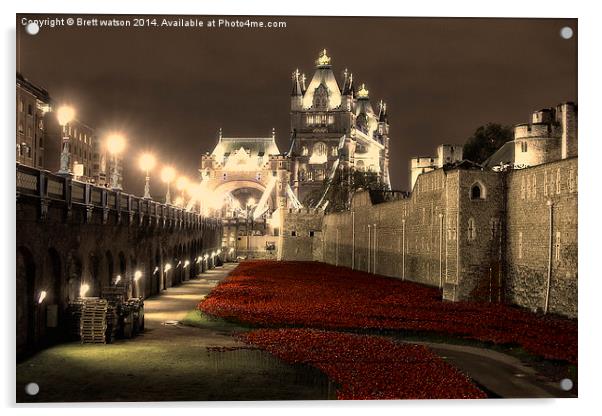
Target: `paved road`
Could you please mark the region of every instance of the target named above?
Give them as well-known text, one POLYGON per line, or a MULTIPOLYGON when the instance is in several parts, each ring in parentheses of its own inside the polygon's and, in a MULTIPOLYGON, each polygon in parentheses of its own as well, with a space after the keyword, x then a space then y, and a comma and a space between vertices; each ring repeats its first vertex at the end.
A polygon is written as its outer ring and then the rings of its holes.
POLYGON ((543 398, 566 397, 577 397, 573 394, 562 390, 559 383, 548 380, 543 377, 533 368, 525 365, 515 357, 492 350, 467 346, 424 342, 412 342, 425 345, 469 376, 477 383, 496 395, 503 398, 543 398))

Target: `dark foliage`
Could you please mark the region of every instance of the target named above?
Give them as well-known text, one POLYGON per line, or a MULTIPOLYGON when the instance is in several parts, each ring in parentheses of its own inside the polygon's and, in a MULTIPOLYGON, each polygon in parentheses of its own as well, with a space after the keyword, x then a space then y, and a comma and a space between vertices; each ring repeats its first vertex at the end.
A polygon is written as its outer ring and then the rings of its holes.
POLYGON ((513 139, 513 131, 511 127, 489 122, 486 126, 480 126, 466 142, 463 148, 463 158, 478 163, 482 163, 492 155, 506 142, 513 139))

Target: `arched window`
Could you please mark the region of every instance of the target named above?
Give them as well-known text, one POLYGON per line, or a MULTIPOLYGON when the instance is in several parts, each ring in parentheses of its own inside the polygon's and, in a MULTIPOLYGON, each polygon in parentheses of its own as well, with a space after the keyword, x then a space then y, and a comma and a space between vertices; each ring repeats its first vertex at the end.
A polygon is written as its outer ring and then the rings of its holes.
POLYGON ((470 199, 473 200, 480 200, 485 199, 486 195, 486 191, 484 186, 479 182, 475 182, 470 188, 470 199))
POLYGON ((468 238, 471 242, 472 241, 476 239, 476 226, 474 218, 470 217, 468 221, 468 230, 467 228, 468 234, 468 238))

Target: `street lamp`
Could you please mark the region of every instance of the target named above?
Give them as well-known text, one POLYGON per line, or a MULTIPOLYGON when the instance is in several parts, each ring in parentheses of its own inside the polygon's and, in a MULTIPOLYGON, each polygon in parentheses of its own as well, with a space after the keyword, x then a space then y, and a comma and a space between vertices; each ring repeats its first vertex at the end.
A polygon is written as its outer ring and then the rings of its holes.
POLYGON ((177 179, 176 184, 176 188, 180 191, 180 195, 181 205, 184 205, 184 193, 187 189, 189 184, 189 180, 186 176, 182 176, 177 179))
POLYGON ((62 148, 61 152, 59 174, 66 175, 71 175, 70 162, 71 157, 70 152, 70 138, 67 129, 67 125, 75 118, 75 110, 69 106, 62 106, 57 111, 57 118, 62 130, 62 148))
POLYGON ((144 198, 147 199, 151 199, 150 190, 150 170, 155 166, 156 162, 155 158, 151 153, 146 153, 140 156, 139 165, 141 170, 145 171, 146 175, 145 181, 144 198))
POLYGON ((105 143, 108 151, 113 157, 113 166, 111 178, 111 188, 116 189, 121 189, 121 185, 119 184, 117 166, 117 156, 125 150, 126 143, 125 138, 121 134, 115 133, 108 136, 105 143))
POLYGON ((174 168, 169 166, 167 166, 162 169, 161 176, 162 181, 166 183, 167 187, 166 196, 166 204, 171 204, 170 188, 170 184, 174 179, 176 175, 176 172, 174 168))

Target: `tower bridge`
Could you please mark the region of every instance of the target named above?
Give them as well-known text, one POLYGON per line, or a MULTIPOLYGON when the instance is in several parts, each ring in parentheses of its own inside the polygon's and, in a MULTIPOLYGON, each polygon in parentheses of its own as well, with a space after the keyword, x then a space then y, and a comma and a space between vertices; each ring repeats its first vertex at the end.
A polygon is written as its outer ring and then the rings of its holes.
POLYGON ((188 279, 214 266, 219 259, 222 229, 221 221, 148 199, 78 181, 46 171, 17 164, 16 244, 17 250, 16 274, 17 306, 17 352, 21 353, 63 338, 68 320, 67 305, 79 296, 83 286, 88 288, 86 296, 99 296, 102 288, 114 284, 118 276, 126 282, 130 297, 148 297, 188 279), (139 280, 133 279, 136 272, 142 273, 139 280), (39 303, 43 292, 44 301, 39 303))

